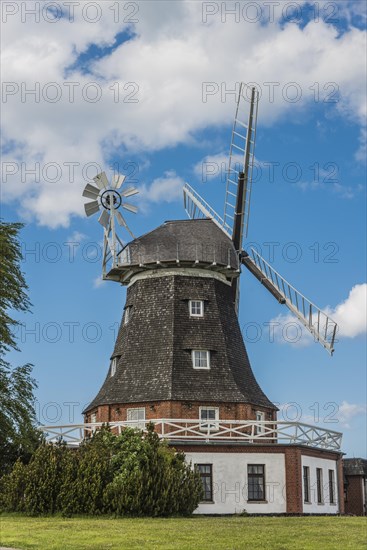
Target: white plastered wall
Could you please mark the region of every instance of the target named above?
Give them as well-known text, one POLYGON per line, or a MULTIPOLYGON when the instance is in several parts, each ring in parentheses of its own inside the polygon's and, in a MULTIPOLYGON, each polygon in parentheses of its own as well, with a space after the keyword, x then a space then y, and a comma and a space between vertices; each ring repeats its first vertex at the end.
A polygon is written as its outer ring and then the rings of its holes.
POLYGON ((214 453, 192 452, 186 454, 186 460, 196 464, 212 464, 213 476, 213 503, 200 503, 195 513, 202 514, 227 514, 240 513, 245 510, 249 513, 286 513, 285 476, 285 460, 283 454, 259 453, 214 453), (253 503, 247 500, 247 464, 265 464, 266 501, 253 503))
POLYGON ((303 511, 304 513, 317 514, 335 514, 339 513, 338 484, 337 470, 336 461, 328 459, 311 457, 302 455, 302 477, 303 475, 303 466, 309 466, 310 482, 310 503, 304 503, 304 489, 303 478, 302 481, 302 489, 303 511), (317 501, 317 488, 316 471, 317 467, 322 469, 323 503, 319 504, 317 501), (335 504, 330 504, 329 485, 329 470, 334 470, 334 496, 335 504))

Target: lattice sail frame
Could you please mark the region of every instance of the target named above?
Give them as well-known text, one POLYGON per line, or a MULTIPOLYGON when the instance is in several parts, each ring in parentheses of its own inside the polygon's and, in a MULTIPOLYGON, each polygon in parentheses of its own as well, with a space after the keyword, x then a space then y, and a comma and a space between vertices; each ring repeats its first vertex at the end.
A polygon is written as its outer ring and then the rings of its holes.
POLYGON ((303 295, 284 278, 255 250, 251 248, 252 257, 246 256, 242 258, 242 262, 251 272, 273 295, 280 303, 285 304, 288 308, 309 331, 314 337, 315 341, 320 342, 331 355, 334 351, 334 343, 336 342, 337 324, 333 319, 312 302, 303 295))
POLYGON ((241 82, 238 98, 232 132, 227 175, 226 182, 226 188, 224 212, 224 228, 233 227, 236 211, 236 200, 238 192, 238 184, 240 174, 244 174, 244 195, 241 207, 242 218, 240 244, 247 237, 250 212, 250 207, 254 161, 255 155, 256 132, 258 111, 259 93, 255 87, 250 87, 241 82), (250 100, 248 97, 248 92, 250 92, 250 100))
MULTIPOLYGON (((185 209, 190 219, 205 218, 211 218, 233 242, 243 264, 267 289, 281 304, 285 304, 288 308, 310 332, 319 343, 332 355, 336 341, 337 325, 333 319, 309 300, 287 281, 252 248, 252 259, 244 249, 244 240, 247 236, 248 230, 255 149, 259 94, 255 87, 250 88, 241 82, 232 132, 226 187, 224 214, 223 218, 214 211, 210 206, 190 185, 186 184, 183 189, 185 209), (244 106, 248 107, 247 125, 242 110, 244 106), (249 100, 247 94, 251 89, 251 100, 249 100), (238 217, 242 217, 239 231, 238 217), (242 193, 242 205, 240 198, 242 193)), ((231 283, 234 291, 234 304, 238 313, 239 290, 238 281, 231 283)))

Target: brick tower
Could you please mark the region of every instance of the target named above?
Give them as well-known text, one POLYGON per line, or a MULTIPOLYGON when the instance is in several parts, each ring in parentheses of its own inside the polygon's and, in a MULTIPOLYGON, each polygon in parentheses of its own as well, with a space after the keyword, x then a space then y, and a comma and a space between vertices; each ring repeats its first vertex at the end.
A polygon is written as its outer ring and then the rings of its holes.
POLYGON ((123 249, 119 256, 118 266, 109 273, 109 277, 127 286, 126 302, 118 335, 105 381, 97 395, 84 411, 86 421, 108 422, 113 421, 140 421, 157 418, 236 419, 275 420, 276 408, 263 393, 253 374, 240 330, 233 300, 232 284, 239 274, 238 256, 232 242, 210 218, 167 222, 148 234, 134 240, 123 249))

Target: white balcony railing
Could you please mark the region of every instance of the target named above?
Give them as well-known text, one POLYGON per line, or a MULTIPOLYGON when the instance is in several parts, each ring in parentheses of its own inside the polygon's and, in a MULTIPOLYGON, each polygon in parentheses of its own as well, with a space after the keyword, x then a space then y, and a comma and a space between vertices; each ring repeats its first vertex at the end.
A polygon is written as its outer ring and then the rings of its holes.
MULTIPOLYGON (((161 438, 174 442, 184 442, 195 441, 212 442, 216 441, 225 443, 232 442, 240 442, 250 444, 274 444, 301 445, 328 450, 339 451, 341 447, 342 433, 316 426, 294 422, 284 422, 245 420, 247 421, 221 420, 215 420, 215 428, 205 421, 190 419, 153 419, 138 422, 140 429, 152 421, 155 425, 155 430, 161 438)), ((61 439, 71 446, 77 446, 97 429, 102 427, 103 423, 87 423, 55 426, 40 426, 48 441, 53 442, 61 439)), ((117 434, 127 427, 136 427, 136 422, 120 421, 116 422, 109 422, 110 429, 117 434)))

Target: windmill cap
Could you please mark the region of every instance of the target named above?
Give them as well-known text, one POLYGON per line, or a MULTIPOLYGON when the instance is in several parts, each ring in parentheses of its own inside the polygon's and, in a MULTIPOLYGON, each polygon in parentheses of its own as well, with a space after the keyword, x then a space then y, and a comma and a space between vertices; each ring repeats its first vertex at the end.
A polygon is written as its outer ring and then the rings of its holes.
POLYGON ((136 274, 137 270, 150 268, 156 269, 164 263, 164 267, 201 267, 221 272, 229 279, 238 276, 239 270, 238 255, 231 240, 211 219, 197 219, 193 220, 175 220, 167 221, 157 228, 133 240, 125 246, 119 255, 118 267, 111 270, 107 277, 128 284, 128 280, 122 280, 127 269, 131 275, 136 274))

